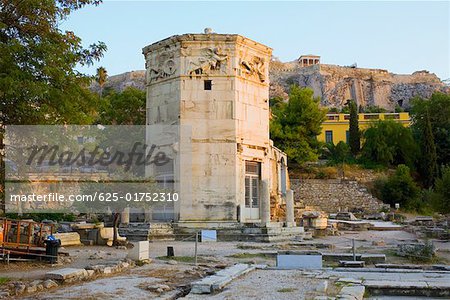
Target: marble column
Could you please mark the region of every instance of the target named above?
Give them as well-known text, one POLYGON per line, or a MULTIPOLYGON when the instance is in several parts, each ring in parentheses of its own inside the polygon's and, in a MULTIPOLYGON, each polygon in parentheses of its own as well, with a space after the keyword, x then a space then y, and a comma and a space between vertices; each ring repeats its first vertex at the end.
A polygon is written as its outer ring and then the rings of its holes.
POLYGON ((289 227, 294 227, 296 226, 294 212, 294 204, 293 191, 289 189, 289 190, 286 191, 286 226, 289 227))
POLYGON ((129 224, 130 216, 130 209, 128 206, 124 208, 121 214, 121 224, 127 225, 129 224))
POLYGON ((152 209, 150 208, 145 208, 144 211, 145 222, 148 223, 150 223, 152 220, 152 209))
POLYGON ((260 192, 261 200, 261 224, 262 226, 266 226, 270 225, 270 198, 269 185, 268 180, 262 180, 261 183, 261 194, 260 192))

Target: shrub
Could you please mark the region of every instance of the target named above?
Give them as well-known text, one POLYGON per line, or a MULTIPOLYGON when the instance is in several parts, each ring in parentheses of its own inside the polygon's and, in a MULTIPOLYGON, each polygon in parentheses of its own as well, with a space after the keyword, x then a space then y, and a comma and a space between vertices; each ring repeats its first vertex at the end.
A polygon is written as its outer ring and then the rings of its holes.
POLYGON ((435 255, 436 250, 432 242, 426 240, 425 243, 411 244, 402 244, 398 245, 397 255, 407 257, 412 260, 410 261, 417 262, 432 262, 435 255))
POLYGON ((386 203, 394 206, 396 202, 408 210, 420 210, 422 203, 420 197, 420 189, 413 180, 410 174, 410 169, 404 165, 399 165, 396 170, 395 174, 391 175, 386 179, 378 179, 374 184, 374 189, 378 194, 377 196, 386 203))
POLYGON ((16 213, 9 213, 5 214, 6 217, 12 219, 32 219, 37 222, 40 222, 44 220, 49 220, 57 222, 63 221, 67 221, 71 222, 75 221, 76 217, 73 213, 49 213, 45 212, 47 213, 29 213, 21 215, 20 215, 16 213))
POLYGON ((334 167, 321 167, 323 168, 319 168, 317 173, 315 177, 318 179, 332 179, 337 178, 338 174, 338 172, 336 168, 334 167))
POLYGON ((332 143, 327 143, 326 146, 326 156, 329 160, 331 164, 342 164, 343 162, 347 162, 351 160, 352 160, 351 154, 350 152, 350 148, 347 144, 342 141, 340 141, 336 146, 332 143))
POLYGON ((375 123, 364 132, 364 144, 362 150, 362 157, 363 161, 386 166, 402 164, 413 166, 418 152, 411 130, 396 122, 391 120, 387 121, 379 121, 375 123))
POLYGON ((437 179, 435 183, 435 188, 430 197, 433 208, 442 213, 450 213, 450 166, 444 168, 442 173, 442 177, 437 179))

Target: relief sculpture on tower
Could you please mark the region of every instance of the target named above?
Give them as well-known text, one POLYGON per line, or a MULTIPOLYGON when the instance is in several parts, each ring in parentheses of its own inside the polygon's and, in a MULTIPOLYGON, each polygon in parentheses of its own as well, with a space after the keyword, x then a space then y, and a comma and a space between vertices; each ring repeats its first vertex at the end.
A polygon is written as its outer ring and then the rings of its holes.
MULTIPOLYGON (((169 53, 165 52, 156 56, 154 66, 149 68, 148 67, 147 79, 149 83, 156 81, 159 79, 166 78, 171 76, 175 73, 176 69, 176 65, 174 59, 174 53, 169 53)), ((150 61, 146 63, 152 65, 150 61)))
POLYGON ((241 69, 243 73, 247 75, 247 77, 256 76, 261 83, 262 81, 262 83, 266 81, 265 68, 265 63, 264 59, 256 56, 249 60, 242 60, 240 66, 241 64, 241 69))
POLYGON ((188 68, 187 68, 189 76, 195 75, 210 74, 217 72, 218 73, 225 72, 226 65, 228 58, 227 54, 222 54, 218 48, 205 48, 200 50, 200 56, 189 61, 188 68))

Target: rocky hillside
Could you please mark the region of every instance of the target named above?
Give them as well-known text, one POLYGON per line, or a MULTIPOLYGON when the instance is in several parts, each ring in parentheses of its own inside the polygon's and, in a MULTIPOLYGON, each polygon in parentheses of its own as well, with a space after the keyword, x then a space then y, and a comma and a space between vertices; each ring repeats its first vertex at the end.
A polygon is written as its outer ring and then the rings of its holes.
MULTIPOLYGON (((105 90, 111 88, 117 91, 121 91, 128 87, 134 87, 144 91, 145 87, 145 70, 139 70, 137 71, 133 71, 111 76, 108 77, 104 87, 105 90)), ((100 92, 100 87, 97 82, 94 81, 91 86, 91 90, 95 92, 100 92)))
POLYGON ((271 65, 271 97, 279 96, 286 99, 289 85, 294 84, 304 87, 309 87, 313 89, 316 96, 320 97, 324 106, 341 108, 348 99, 355 99, 359 105, 365 106, 370 105, 376 105, 391 110, 397 105, 405 108, 409 107, 409 100, 416 96, 427 98, 435 91, 450 92, 450 87, 443 82, 434 74, 424 71, 417 71, 410 75, 404 75, 394 74, 382 69, 369 69, 322 64, 305 67, 300 67, 296 62, 284 63, 274 61, 271 65))
MULTIPOLYGON (((435 91, 450 93, 450 87, 433 74, 426 71, 417 71, 410 75, 402 75, 390 73, 386 70, 378 69, 368 69, 322 64, 305 67, 301 67, 296 61, 285 63, 277 61, 272 61, 270 67, 270 77, 271 81, 270 92, 271 97, 280 97, 287 99, 289 86, 294 83, 300 86, 313 88, 316 96, 320 97, 324 106, 341 108, 348 99, 355 99, 360 106, 375 105, 391 110, 398 104, 406 109, 409 105, 409 100, 416 96, 428 98, 435 91)), ((110 77, 104 87, 122 90, 130 86, 144 90, 145 86, 145 70, 128 72, 110 77)), ((91 86, 94 91, 99 91, 99 85, 95 83, 91 86)))

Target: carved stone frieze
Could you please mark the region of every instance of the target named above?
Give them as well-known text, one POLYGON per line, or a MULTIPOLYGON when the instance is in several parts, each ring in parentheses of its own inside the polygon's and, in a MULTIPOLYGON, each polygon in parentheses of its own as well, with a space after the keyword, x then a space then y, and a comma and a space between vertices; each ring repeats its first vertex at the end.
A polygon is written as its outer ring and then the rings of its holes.
POLYGON ((147 79, 149 83, 156 81, 159 79, 166 78, 172 76, 176 71, 176 64, 174 58, 174 52, 163 52, 155 57, 154 64, 150 64, 152 63, 148 61, 146 63, 152 67, 147 68, 147 79))
MULTIPOLYGON (((187 70, 188 76, 207 74, 222 73, 226 71, 226 67, 228 59, 228 55, 224 54, 217 48, 204 48, 199 50, 199 55, 188 60, 187 70)), ((181 54, 187 56, 186 49, 181 54)), ((189 53, 191 55, 193 54, 189 53)))
POLYGON ((255 56, 249 60, 242 60, 240 64, 242 73, 247 77, 256 76, 260 82, 265 82, 266 80, 265 60, 262 58, 255 56))

